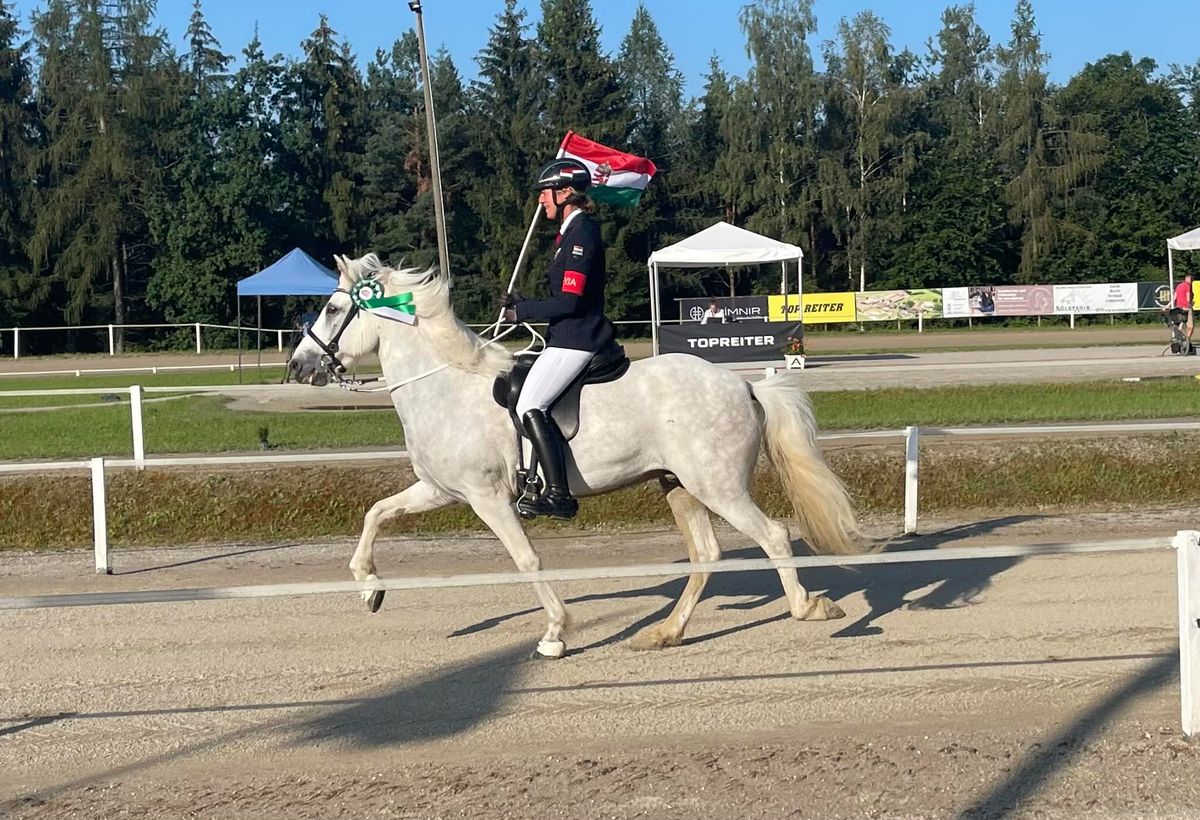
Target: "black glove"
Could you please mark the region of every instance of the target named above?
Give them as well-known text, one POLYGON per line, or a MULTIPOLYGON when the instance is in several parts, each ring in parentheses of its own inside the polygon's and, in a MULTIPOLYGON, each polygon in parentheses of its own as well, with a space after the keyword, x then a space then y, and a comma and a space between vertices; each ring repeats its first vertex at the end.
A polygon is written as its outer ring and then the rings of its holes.
POLYGON ((504 307, 502 317, 503 321, 514 325, 517 321, 517 316, 515 310, 511 307, 504 307))
POLYGON ((502 305, 505 308, 512 308, 518 303, 519 303, 525 300, 519 293, 514 290, 505 294, 503 298, 502 305))

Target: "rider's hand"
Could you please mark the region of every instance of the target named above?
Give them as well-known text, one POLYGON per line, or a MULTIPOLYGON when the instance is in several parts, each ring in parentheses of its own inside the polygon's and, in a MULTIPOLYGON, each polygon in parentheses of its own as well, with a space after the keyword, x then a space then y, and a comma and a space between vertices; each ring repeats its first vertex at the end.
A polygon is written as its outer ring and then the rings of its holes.
POLYGON ((503 307, 510 308, 523 301, 523 297, 516 290, 505 293, 502 303, 503 307))
POLYGON ((502 318, 504 322, 512 324, 517 322, 517 316, 515 310, 511 307, 504 307, 502 318))

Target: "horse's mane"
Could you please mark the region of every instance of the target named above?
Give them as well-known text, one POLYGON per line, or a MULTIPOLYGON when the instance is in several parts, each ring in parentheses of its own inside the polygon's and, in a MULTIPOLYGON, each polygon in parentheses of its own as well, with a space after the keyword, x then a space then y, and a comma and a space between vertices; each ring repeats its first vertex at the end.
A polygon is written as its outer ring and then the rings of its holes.
POLYGON ((416 268, 393 268, 383 264, 376 254, 372 253, 351 262, 354 280, 373 274, 388 287, 388 292, 411 292, 418 321, 413 327, 404 330, 418 332, 437 350, 443 355, 450 366, 466 372, 493 375, 511 367, 512 355, 499 344, 485 346, 485 340, 471 330, 454 315, 446 280, 433 267, 423 270, 416 268))

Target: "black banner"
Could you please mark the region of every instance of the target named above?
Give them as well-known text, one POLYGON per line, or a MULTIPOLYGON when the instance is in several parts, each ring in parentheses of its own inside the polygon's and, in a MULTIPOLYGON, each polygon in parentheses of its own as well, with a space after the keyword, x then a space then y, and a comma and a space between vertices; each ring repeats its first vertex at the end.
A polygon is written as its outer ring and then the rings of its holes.
POLYGON ((1172 294, 1169 285, 1165 283, 1151 283, 1139 282, 1137 286, 1138 310, 1157 310, 1170 306, 1172 294))
POLYGON ((803 322, 761 322, 753 321, 728 324, 710 323, 705 325, 687 324, 676 326, 660 326, 659 331, 659 353, 688 353, 716 363, 756 362, 777 360, 782 362, 788 338, 803 339, 803 322))
POLYGON ((741 321, 745 320, 764 321, 768 318, 768 300, 766 296, 743 296, 739 297, 693 298, 678 299, 681 321, 686 322, 690 321, 699 323, 710 302, 715 301, 719 307, 725 311, 727 321, 741 321))

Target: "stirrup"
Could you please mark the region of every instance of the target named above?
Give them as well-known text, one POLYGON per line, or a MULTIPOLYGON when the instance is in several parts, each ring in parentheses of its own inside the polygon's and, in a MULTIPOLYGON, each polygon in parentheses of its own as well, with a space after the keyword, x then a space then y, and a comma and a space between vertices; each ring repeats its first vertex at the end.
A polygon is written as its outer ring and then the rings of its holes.
POLYGON ((575 517, 578 511, 578 501, 572 496, 552 492, 535 497, 523 497, 517 500, 517 509, 520 516, 527 519, 544 516, 562 520, 569 520, 575 517))

